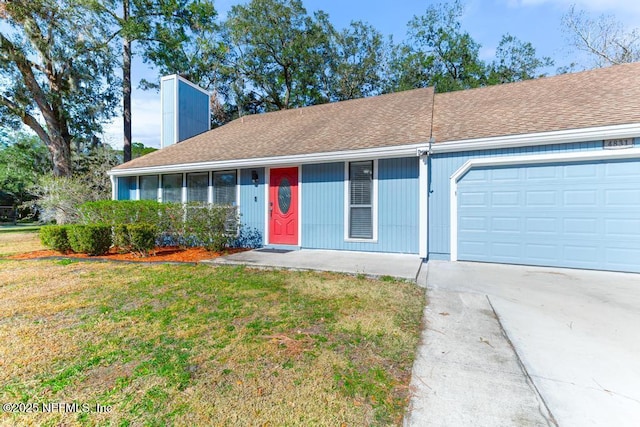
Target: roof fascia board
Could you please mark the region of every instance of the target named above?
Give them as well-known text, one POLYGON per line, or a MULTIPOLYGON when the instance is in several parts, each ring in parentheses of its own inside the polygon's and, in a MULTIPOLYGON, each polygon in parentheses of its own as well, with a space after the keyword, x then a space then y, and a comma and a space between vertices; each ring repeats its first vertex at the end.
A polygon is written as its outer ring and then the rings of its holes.
POLYGON ((418 144, 345 151, 320 153, 286 156, 207 162, 178 164, 172 165, 124 169, 113 169, 107 173, 111 176, 122 176, 167 173, 190 171, 203 171, 215 169, 238 169, 256 167, 269 167, 294 164, 306 164, 356 160, 363 159, 405 157, 416 156, 418 148, 424 148, 426 143, 418 143, 418 144))
POLYGON ((452 141, 432 144, 431 153, 434 154, 458 152, 521 147, 543 145, 561 144, 593 141, 597 140, 636 137, 640 136, 640 123, 585 128, 547 132, 514 135, 452 141))

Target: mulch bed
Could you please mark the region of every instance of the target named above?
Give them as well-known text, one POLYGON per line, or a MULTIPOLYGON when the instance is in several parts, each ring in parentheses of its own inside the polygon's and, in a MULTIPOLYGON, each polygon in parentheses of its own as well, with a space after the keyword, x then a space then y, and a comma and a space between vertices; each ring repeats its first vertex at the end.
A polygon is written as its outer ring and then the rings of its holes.
POLYGON ((195 263, 204 260, 211 259, 222 256, 243 251, 246 249, 230 249, 222 253, 218 252, 208 251, 201 247, 190 248, 168 247, 158 247, 147 256, 143 256, 133 253, 118 253, 116 249, 112 248, 108 254, 99 256, 89 256, 85 254, 68 253, 66 254, 52 250, 42 250, 13 255, 6 258, 15 260, 34 259, 38 259, 54 257, 89 259, 118 261, 137 262, 182 262, 195 263))

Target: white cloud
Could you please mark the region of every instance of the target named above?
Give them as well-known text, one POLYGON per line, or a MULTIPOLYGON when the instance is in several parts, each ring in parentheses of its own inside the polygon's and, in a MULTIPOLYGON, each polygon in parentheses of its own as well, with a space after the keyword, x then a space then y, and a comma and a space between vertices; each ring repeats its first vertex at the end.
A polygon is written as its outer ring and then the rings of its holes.
MULTIPOLYGON (((142 142, 145 146, 159 148, 160 146, 160 96, 158 92, 152 91, 148 91, 134 90, 132 98, 132 136, 133 142, 142 142)), ((116 149, 121 149, 123 145, 123 121, 121 116, 115 119, 105 127, 103 135, 106 142, 116 149)))

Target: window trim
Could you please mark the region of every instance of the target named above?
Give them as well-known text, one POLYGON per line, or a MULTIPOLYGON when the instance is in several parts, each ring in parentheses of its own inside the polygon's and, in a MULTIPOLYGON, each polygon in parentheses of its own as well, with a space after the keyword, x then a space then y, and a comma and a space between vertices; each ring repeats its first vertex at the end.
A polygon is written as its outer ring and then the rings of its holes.
POLYGON ((378 241, 378 159, 360 160, 361 159, 350 162, 344 162, 344 242, 377 243, 378 241), (353 163, 363 162, 365 161, 371 161, 373 166, 373 171, 372 202, 371 206, 372 212, 372 239, 358 238, 351 238, 350 235, 351 195, 350 164, 353 163))

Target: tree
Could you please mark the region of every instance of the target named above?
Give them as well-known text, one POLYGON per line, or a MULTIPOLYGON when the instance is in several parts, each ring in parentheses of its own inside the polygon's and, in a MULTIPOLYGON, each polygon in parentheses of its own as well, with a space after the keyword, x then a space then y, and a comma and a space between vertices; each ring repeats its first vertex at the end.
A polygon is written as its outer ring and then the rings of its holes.
POLYGON ((327 66, 323 84, 326 98, 331 101, 338 101, 376 95, 382 92, 384 88, 385 70, 388 59, 388 45, 384 40, 382 34, 372 26, 361 21, 353 21, 346 30, 329 32, 330 42, 326 60, 327 66))
POLYGON ((232 47, 231 58, 237 94, 241 96, 240 102, 253 97, 262 109, 268 111, 285 109, 318 103, 321 96, 319 92, 319 73, 323 71, 324 58, 322 53, 328 48, 328 38, 321 23, 329 23, 323 12, 318 12, 314 18, 308 15, 300 0, 252 0, 249 4, 233 6, 225 24, 228 39, 232 47))
POLYGON ((549 57, 537 58, 535 49, 531 43, 522 41, 508 34, 503 36, 496 50, 496 58, 490 66, 488 71, 487 80, 488 85, 514 82, 531 79, 543 76, 541 69, 552 66, 554 62, 549 57))
MULTIPOLYGON (((220 47, 211 37, 217 27, 214 20, 216 14, 212 0, 85 0, 93 11, 97 12, 97 19, 102 20, 115 30, 109 38, 121 42, 122 63, 123 134, 124 144, 124 162, 132 159, 131 110, 131 100, 132 84, 131 70, 134 51, 134 42, 139 43, 143 60, 157 67, 162 74, 177 73, 199 82, 209 72, 204 65, 221 52, 220 47)), ((143 82, 143 87, 155 87, 155 83, 143 82)))
POLYGON ((0 143, 0 199, 10 203, 15 208, 32 198, 30 191, 31 187, 36 183, 41 176, 51 172, 51 162, 48 150, 38 137, 25 134, 16 134, 11 143, 0 143))
POLYGON ((562 19, 564 30, 567 34, 571 45, 578 50, 585 52, 592 58, 595 66, 599 67, 624 63, 640 61, 640 28, 635 28, 627 31, 620 22, 610 15, 602 15, 595 20, 582 11, 577 11, 573 5, 562 19))
POLYGON ((452 3, 443 3, 430 6, 423 16, 415 16, 408 24, 408 42, 394 47, 391 61, 388 91, 393 91, 424 87, 435 86, 437 92, 444 92, 518 81, 544 76, 543 68, 553 65, 553 61, 548 57, 537 58, 535 49, 531 43, 524 42, 508 34, 503 36, 496 50, 496 59, 488 65, 479 58, 480 45, 463 29, 460 21, 463 11, 463 4, 457 0, 452 3))
POLYGON ((391 90, 403 90, 436 85, 436 91, 442 92, 477 87, 484 83, 485 66, 479 58, 480 46, 467 32, 463 31, 459 20, 463 12, 463 6, 458 0, 450 4, 444 3, 430 6, 424 16, 416 16, 408 23, 408 42, 396 47, 391 66, 392 75, 391 82, 391 90))
POLYGON ((67 176, 71 174, 71 140, 90 139, 101 130, 101 123, 111 117, 116 106, 117 99, 113 90, 112 61, 103 39, 105 29, 101 23, 88 20, 86 10, 73 1, 55 0, 14 1, 0 0, 0 13, 8 25, 0 27, 0 121, 2 125, 17 128, 21 123, 32 129, 48 148, 52 158, 54 175, 67 176))

